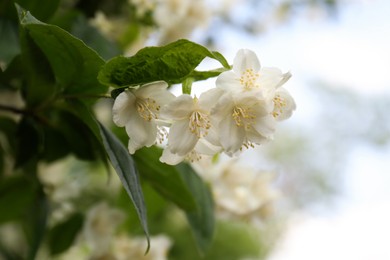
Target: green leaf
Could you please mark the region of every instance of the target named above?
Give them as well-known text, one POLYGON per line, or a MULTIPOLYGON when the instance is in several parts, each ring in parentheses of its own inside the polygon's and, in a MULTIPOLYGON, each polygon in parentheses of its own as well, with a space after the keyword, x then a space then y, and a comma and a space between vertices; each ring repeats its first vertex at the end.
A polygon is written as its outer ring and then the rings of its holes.
POLYGON ((223 57, 218 53, 211 52, 206 48, 200 45, 187 40, 182 39, 162 47, 147 47, 142 49, 131 57, 116 57, 107 62, 99 74, 98 78, 102 84, 117 87, 122 87, 142 84, 159 80, 163 80, 171 84, 180 83, 189 75, 190 75, 203 59, 207 57, 218 60, 225 68, 231 68, 223 57))
POLYGON ((103 143, 109 158, 121 181, 135 208, 139 218, 142 227, 145 233, 147 240, 148 245, 146 251, 148 251, 150 246, 149 234, 147 222, 147 217, 146 208, 136 166, 133 159, 126 149, 120 141, 111 131, 107 130, 104 126, 99 123, 100 132, 102 137, 103 143))
POLYGON ((8 20, 0 16, 0 36, 1 34, 0 41, 0 61, 1 61, 8 65, 8 64, 16 55, 20 53, 19 39, 18 34, 18 29, 17 25, 14 21, 8 20))
POLYGON ((97 76, 99 71, 104 61, 97 53, 86 45, 81 41, 64 30, 56 26, 43 23, 34 18, 30 13, 24 10, 19 7, 19 17, 21 25, 26 33, 33 41, 47 59, 54 74, 56 81, 59 85, 64 95, 78 97, 90 97, 93 101, 93 98, 107 92, 107 87, 98 83, 97 76))
POLYGON ((41 20, 45 21, 51 17, 57 9, 59 4, 60 0, 17 0, 14 2, 16 2, 25 9, 30 11, 34 16, 41 20))
POLYGON ((151 146, 153 147, 140 149, 134 154, 134 158, 141 176, 152 185, 153 188, 162 196, 172 202, 185 211, 193 211, 197 209, 197 205, 191 192, 182 178, 179 171, 173 166, 162 163, 159 160, 163 150, 155 146, 151 146))
POLYGON ((47 102, 55 97, 55 95, 59 90, 55 83, 55 78, 49 62, 40 48, 34 42, 26 30, 22 29, 20 30, 21 52, 21 59, 26 74, 27 82, 28 83, 23 86, 22 91, 28 106, 37 107, 43 103, 47 102))
POLYGON ((58 224, 51 229, 49 235, 49 249, 51 255, 55 255, 63 252, 67 250, 73 243, 81 229, 84 221, 84 216, 79 213, 75 213, 66 220, 58 224))
POLYGON ((195 199, 198 206, 198 209, 195 211, 186 212, 186 215, 199 250, 202 255, 204 255, 210 247, 213 241, 214 231, 215 227, 214 204, 213 200, 212 195, 208 187, 196 173, 191 166, 187 164, 182 163, 176 166, 180 172, 183 179, 187 184, 195 199))
POLYGON ((74 22, 71 31, 72 34, 83 41, 105 59, 109 59, 115 56, 120 54, 121 52, 118 46, 113 42, 104 37, 95 27, 91 26, 87 19, 83 15, 79 15, 74 22))
POLYGON ((16 153, 15 157, 16 162, 15 163, 16 167, 19 167, 25 165, 29 162, 36 159, 41 150, 42 138, 42 134, 40 126, 33 119, 29 117, 23 117, 18 127, 16 134, 16 153))
POLYGON ((36 191, 36 187, 26 178, 22 176, 13 176, 15 177, 2 178, 0 182, 0 223, 15 220, 21 217, 25 212, 29 205, 33 202, 35 195, 36 191))

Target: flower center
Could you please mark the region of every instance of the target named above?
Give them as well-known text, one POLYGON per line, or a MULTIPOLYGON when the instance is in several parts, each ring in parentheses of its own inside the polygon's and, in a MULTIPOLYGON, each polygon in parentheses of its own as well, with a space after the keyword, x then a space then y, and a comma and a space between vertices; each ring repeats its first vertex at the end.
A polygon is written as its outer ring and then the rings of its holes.
POLYGON ((259 86, 257 83, 257 79, 258 79, 260 75, 259 74, 254 72, 253 69, 246 69, 239 79, 240 83, 244 88, 246 90, 250 90, 254 88, 258 88, 259 86))
POLYGON ((200 138, 205 136, 208 134, 208 130, 211 126, 209 116, 206 114, 199 111, 193 111, 190 117, 189 124, 190 131, 200 138))
POLYGON ((147 121, 151 121, 153 119, 158 119, 158 114, 160 109, 160 105, 158 105, 154 99, 148 98, 144 99, 140 98, 138 98, 136 102, 136 107, 139 114, 143 119, 147 121))
POLYGON ((281 95, 276 95, 273 99, 274 105, 274 109, 272 113, 272 114, 275 118, 281 115, 283 112, 284 107, 288 106, 287 105, 286 100, 281 97, 279 96, 281 95))
POLYGON ((253 114, 253 112, 251 108, 244 108, 240 106, 235 106, 233 109, 232 116, 235 121, 236 125, 239 127, 243 126, 244 127, 247 129, 250 129, 251 125, 254 123, 254 119, 257 117, 253 114))

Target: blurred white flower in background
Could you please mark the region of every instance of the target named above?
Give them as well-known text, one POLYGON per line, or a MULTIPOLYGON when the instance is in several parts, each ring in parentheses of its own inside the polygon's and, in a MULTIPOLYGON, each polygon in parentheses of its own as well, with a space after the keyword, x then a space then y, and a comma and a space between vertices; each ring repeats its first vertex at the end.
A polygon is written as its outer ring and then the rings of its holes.
POLYGON ((106 253, 110 251, 110 246, 117 228, 125 219, 125 214, 120 210, 111 207, 105 202, 100 202, 88 210, 87 216, 83 228, 83 233, 86 241, 92 251, 91 255, 96 256, 104 255, 106 253))
POLYGON ((168 252, 172 244, 172 242, 167 236, 163 235, 150 236, 150 241, 152 245, 149 252, 145 256, 145 248, 147 247, 147 243, 145 237, 131 237, 122 235, 116 238, 113 242, 113 247, 112 251, 114 255, 116 260, 125 260, 129 259, 146 260, 164 260, 168 259, 168 252))
POLYGON ((181 38, 185 38, 189 36, 195 28, 208 25, 211 15, 210 9, 209 9, 204 0, 159 0, 153 13, 154 20, 161 29, 159 39, 161 45, 181 38))
POLYGON ((281 195, 280 191, 273 185, 275 174, 267 171, 260 171, 241 163, 237 160, 231 160, 213 165, 203 162, 194 164, 198 173, 206 180, 210 182, 216 205, 218 217, 225 219, 239 219, 248 221, 255 225, 261 225, 264 219, 272 215, 273 204, 281 195))

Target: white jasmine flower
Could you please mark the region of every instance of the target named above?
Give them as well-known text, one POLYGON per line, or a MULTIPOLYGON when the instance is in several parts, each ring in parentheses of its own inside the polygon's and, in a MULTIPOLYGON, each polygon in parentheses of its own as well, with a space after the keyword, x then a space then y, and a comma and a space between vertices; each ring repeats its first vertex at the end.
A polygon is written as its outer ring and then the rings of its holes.
POLYGON ((288 91, 282 87, 281 87, 276 90, 275 95, 273 99, 274 107, 272 114, 275 118, 276 120, 280 121, 290 118, 294 109, 296 109, 296 105, 294 100, 288 91))
POLYGON ((164 260, 168 259, 168 253, 172 243, 168 236, 162 235, 151 236, 150 241, 152 245, 149 252, 145 256, 146 241, 144 237, 130 237, 121 235, 113 241, 113 247, 112 252, 114 253, 115 259, 120 260, 134 259, 145 260, 164 260))
POLYGON ((110 242, 113 239, 116 228, 124 221, 125 215, 122 211, 109 207, 107 203, 101 202, 93 207, 88 211, 87 216, 85 223, 83 227, 83 232, 87 243, 91 249, 93 255, 98 256, 103 255, 109 252, 110 242))
POLYGON ((268 214, 271 213, 269 210, 275 200, 280 197, 280 193, 272 184, 274 177, 274 173, 263 171, 258 171, 251 167, 244 166, 236 160, 230 160, 230 161, 213 165, 207 165, 195 164, 196 168, 201 176, 211 183, 212 190, 217 208, 218 217, 230 219, 247 219, 255 223, 261 221, 264 217, 268 217, 264 213, 268 214))
POLYGON ((257 56, 252 50, 242 49, 237 52, 233 62, 233 69, 222 73, 218 77, 216 83, 217 87, 225 90, 235 92, 233 93, 251 91, 256 93, 260 98, 265 98, 273 95, 276 88, 278 87, 291 77, 290 73, 283 74, 279 68, 273 68, 261 67, 260 62, 257 56))
POLYGON ((115 100, 113 108, 113 120, 115 124, 121 127, 125 127, 127 133, 130 138, 128 146, 129 151, 132 155, 136 150, 145 146, 149 147, 155 144, 157 138, 160 133, 158 127, 161 107, 173 99, 174 95, 167 90, 167 83, 162 81, 147 84, 135 89, 129 89, 121 93, 115 100))
POLYGON ((184 94, 178 97, 162 109, 161 114, 165 119, 173 121, 169 132, 167 148, 170 153, 180 156, 185 156, 191 152, 194 149, 200 138, 207 136, 211 127, 210 114, 210 110, 216 100, 219 96, 220 91, 217 91, 213 90, 202 93, 199 98, 194 98, 187 94, 184 94))
POLYGON ((160 161, 167 164, 174 165, 175 165, 183 161, 183 160, 187 160, 191 162, 195 162, 201 160, 203 157, 203 155, 209 156, 213 156, 218 153, 221 152, 222 148, 214 145, 204 139, 200 139, 197 143, 194 149, 189 152, 188 154, 182 155, 175 154, 170 151, 169 147, 165 148, 162 155, 160 158, 160 161))
POLYGON ((153 12, 153 17, 161 32, 160 39, 160 44, 164 44, 182 38, 186 38, 196 28, 200 26, 206 26, 210 20, 211 14, 210 10, 204 0, 198 0, 194 1, 190 0, 159 0, 153 12))
POLYGON ((271 114, 273 107, 273 103, 266 100, 260 99, 252 95, 244 94, 233 94, 229 92, 221 97, 211 111, 211 116, 217 130, 218 136, 211 135, 206 139, 215 145, 221 145, 226 153, 231 156, 244 147, 253 147, 254 144, 260 144, 269 139, 272 139, 275 128, 276 119, 271 114))

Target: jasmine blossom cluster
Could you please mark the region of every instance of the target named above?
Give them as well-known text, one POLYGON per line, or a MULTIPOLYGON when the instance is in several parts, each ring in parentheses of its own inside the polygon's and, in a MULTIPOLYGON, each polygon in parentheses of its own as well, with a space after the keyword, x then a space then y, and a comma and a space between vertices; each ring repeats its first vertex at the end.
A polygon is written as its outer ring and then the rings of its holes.
POLYGON ((117 126, 125 127, 130 139, 128 147, 131 154, 144 146, 149 147, 163 140, 167 135, 168 141, 160 160, 165 163, 174 165, 186 159, 192 161, 198 160, 204 155, 213 155, 222 151, 230 156, 238 155, 243 149, 262 144, 272 139, 278 122, 289 118, 296 107, 294 100, 287 90, 281 86, 291 77, 290 73, 284 73, 278 68, 261 67, 259 60, 253 51, 245 49, 240 49, 234 58, 232 70, 221 73, 216 80, 216 86, 197 97, 185 94, 176 97, 169 92, 167 83, 161 81, 148 84, 124 91, 116 98, 113 108, 113 121, 117 126), (168 135, 165 131, 166 127, 170 127, 168 135))

